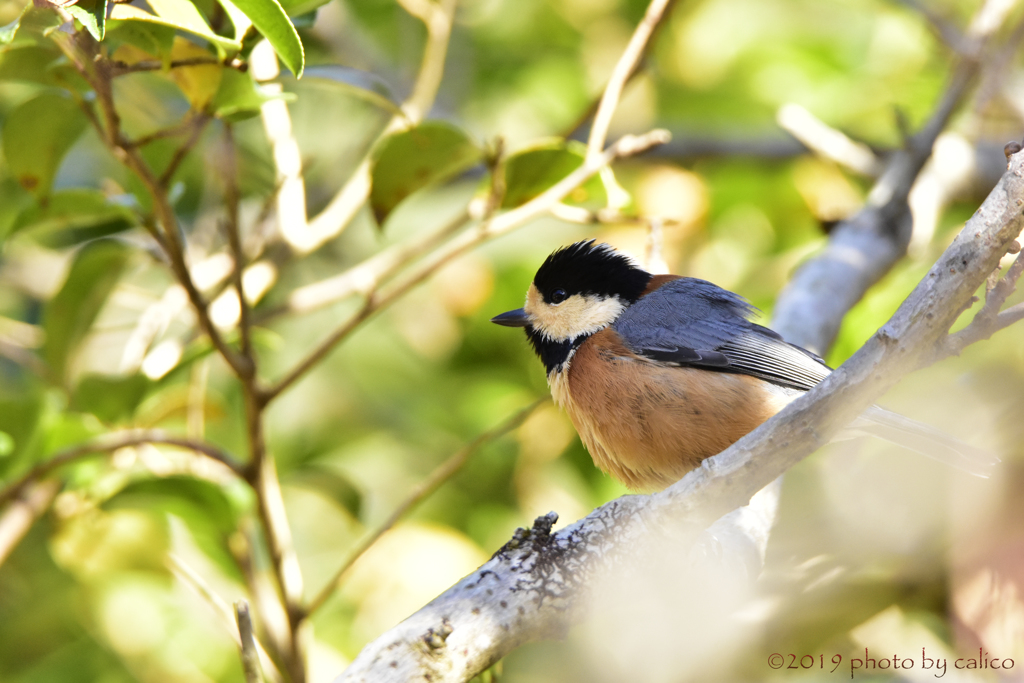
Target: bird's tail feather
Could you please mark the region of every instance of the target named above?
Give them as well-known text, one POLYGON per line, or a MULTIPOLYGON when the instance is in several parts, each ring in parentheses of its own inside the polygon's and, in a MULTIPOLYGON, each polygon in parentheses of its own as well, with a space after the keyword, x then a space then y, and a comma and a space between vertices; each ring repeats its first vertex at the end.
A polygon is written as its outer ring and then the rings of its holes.
POLYGON ((979 477, 987 478, 1000 459, 990 451, 967 444, 933 427, 876 406, 871 406, 850 425, 850 429, 861 433, 868 434, 935 459, 979 477))

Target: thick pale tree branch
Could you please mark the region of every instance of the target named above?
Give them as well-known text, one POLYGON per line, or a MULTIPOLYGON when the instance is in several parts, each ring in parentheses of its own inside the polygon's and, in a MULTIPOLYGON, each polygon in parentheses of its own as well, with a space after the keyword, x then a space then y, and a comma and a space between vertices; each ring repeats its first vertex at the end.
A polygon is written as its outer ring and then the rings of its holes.
POLYGON ((935 140, 946 125, 956 106, 966 95, 977 71, 976 62, 966 60, 955 71, 950 85, 932 117, 919 134, 910 140, 908 148, 893 155, 869 195, 867 206, 834 228, 824 252, 798 270, 780 296, 775 315, 787 322, 776 328, 786 339, 820 354, 830 347, 838 332, 843 316, 906 252, 913 228, 908 199, 911 187, 931 153, 935 140))
POLYGON ((554 515, 539 518, 530 531, 521 530, 490 561, 364 649, 338 681, 465 681, 526 641, 563 634, 585 608, 587 590, 597 574, 628 564, 636 542, 661 529, 671 529, 675 543, 690 542, 717 518, 745 504, 758 491, 823 444, 908 372, 919 366, 948 335, 948 330, 971 300, 973 293, 991 274, 1024 226, 1024 153, 1013 155, 1009 170, 949 248, 892 317, 861 350, 814 389, 722 453, 710 459, 667 490, 650 496, 627 496, 606 504, 583 519, 553 534, 554 515))
POLYGON ((892 156, 869 194, 867 205, 853 217, 843 221, 833 229, 825 252, 798 270, 783 292, 775 314, 787 322, 776 328, 786 339, 819 353, 830 347, 838 332, 843 315, 906 253, 913 227, 908 198, 920 171, 931 155, 935 142, 976 81, 982 66, 981 60, 989 41, 1007 10, 1007 3, 1000 0, 988 0, 975 17, 970 28, 971 45, 953 71, 948 85, 931 117, 917 134, 906 140, 906 148, 892 156))

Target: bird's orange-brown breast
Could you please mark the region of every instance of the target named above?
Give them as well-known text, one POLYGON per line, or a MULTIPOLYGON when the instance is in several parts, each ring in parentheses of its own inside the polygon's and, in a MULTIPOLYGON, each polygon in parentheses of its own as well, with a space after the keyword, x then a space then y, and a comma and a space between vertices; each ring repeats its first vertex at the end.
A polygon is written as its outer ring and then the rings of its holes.
POLYGON ((551 375, 551 390, 557 402, 565 408, 597 466, 637 490, 652 490, 666 487, 700 464, 702 460, 721 451, 783 408, 792 398, 774 390, 763 381, 746 375, 663 365, 641 358, 628 349, 610 326, 592 336, 574 353, 568 371, 551 375))

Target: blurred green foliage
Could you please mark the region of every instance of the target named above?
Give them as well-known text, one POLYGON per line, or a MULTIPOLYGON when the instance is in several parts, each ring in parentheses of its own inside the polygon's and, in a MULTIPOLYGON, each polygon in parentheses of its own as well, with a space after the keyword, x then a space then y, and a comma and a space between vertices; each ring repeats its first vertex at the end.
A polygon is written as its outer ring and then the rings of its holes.
MULTIPOLYGON (((642 255, 647 234, 634 215, 666 218, 664 255, 673 271, 709 279, 745 295, 767 312, 793 270, 825 243, 827 225, 860 206, 871 182, 801 152, 758 154, 759 144, 787 144, 774 119, 779 105, 793 102, 880 150, 901 145, 901 117, 913 129, 930 115, 946 83, 952 55, 923 16, 899 2, 836 0, 694 0, 677 3, 612 122, 614 135, 666 126, 681 140, 706 140, 709 151, 694 157, 674 147, 617 165, 614 177, 628 195, 622 223, 579 226, 547 217, 451 262, 356 332, 268 409, 265 440, 276 461, 308 599, 319 593, 363 534, 379 525, 444 458, 547 392, 542 369, 521 336, 487 322, 493 314, 519 306, 536 266, 553 248, 592 235, 642 255)), ((280 378, 358 308, 348 299, 309 313, 280 315, 295 290, 338 274, 389 247, 439 228, 490 185, 490 156, 500 136, 506 148, 504 209, 524 204, 581 163, 577 126, 599 94, 647 3, 637 0, 467 0, 458 7, 440 90, 428 122, 375 143, 416 79, 426 38, 423 25, 394 0, 211 1, 165 0, 116 5, 84 1, 67 10, 124 73, 112 82, 121 127, 164 181, 197 282, 211 302, 230 288, 216 255, 224 253, 226 126, 237 145, 239 202, 245 248, 259 251, 278 234, 271 206, 280 184, 261 106, 287 101, 311 216, 328 204, 366 156, 373 161, 371 200, 345 231, 312 253, 274 258, 274 274, 255 302, 253 344, 266 378, 280 378), (277 93, 229 60, 246 60, 263 38, 288 70, 277 93), (196 140, 187 157, 177 154, 191 134, 196 140)), ((53 10, 0 0, 0 477, 7 484, 60 450, 122 428, 158 428, 211 443, 244 464, 248 451, 244 390, 201 332, 173 275, 146 230, 157 222, 152 193, 109 149, 93 92, 55 42, 69 39, 53 10)), ((998 547, 1024 548, 1010 511, 1020 487, 1024 353, 1018 328, 905 382, 886 403, 898 410, 1004 452, 1005 468, 988 495, 934 464, 872 444, 842 445, 799 465, 789 476, 762 588, 772 605, 761 639, 729 654, 730 668, 674 677, 793 679, 765 667, 763 653, 842 651, 860 646, 856 629, 893 606, 950 646, 975 642, 963 585, 977 567, 991 566, 1024 592, 1024 577, 996 559, 998 547)), ((64 487, 0 566, 0 681, 241 681, 242 673, 229 632, 210 605, 167 567, 170 554, 194 568, 225 601, 247 597, 246 572, 267 573, 272 559, 260 535, 252 490, 225 468, 163 447, 143 446, 80 460, 58 471, 64 487)), ((314 617, 309 680, 328 681, 369 641, 485 560, 515 529, 554 508, 566 524, 627 490, 596 470, 564 415, 546 404, 515 432, 483 446, 458 473, 354 565, 338 591, 314 617)), ((838 365, 887 319, 988 190, 961 193, 926 240, 851 312, 828 359, 838 365)), ((570 642, 524 647, 505 661, 501 681, 626 680, 629 665, 597 656, 575 635, 570 642)), ((1019 136, 1020 117, 1006 101, 966 106, 954 129, 976 146, 1019 136)), ((595 178, 568 199, 574 207, 601 208, 618 189, 595 178)), ((931 7, 953 25, 964 27, 979 3, 948 1, 931 7)), ((1024 656, 1011 639, 999 656, 1024 656)), ((239 343, 229 314, 224 337, 239 343)), ((1019 56, 1005 68, 1019 78, 1019 56)))

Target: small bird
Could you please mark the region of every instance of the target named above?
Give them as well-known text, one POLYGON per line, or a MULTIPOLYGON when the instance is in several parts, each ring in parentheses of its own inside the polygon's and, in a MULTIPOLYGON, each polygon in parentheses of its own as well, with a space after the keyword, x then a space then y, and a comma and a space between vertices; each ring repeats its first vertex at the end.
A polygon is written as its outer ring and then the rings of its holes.
MULTIPOLYGON (((522 328, 546 368, 548 383, 555 401, 567 412, 597 466, 635 490, 660 490, 744 436, 827 376, 832 370, 816 354, 783 340, 778 333, 748 320, 756 309, 743 298, 705 280, 673 275, 653 275, 608 245, 585 240, 553 252, 539 268, 527 293, 525 307, 491 318, 495 324, 522 328)), ((868 433, 983 476, 998 459, 928 426, 873 405, 850 428, 858 433, 868 433)))

